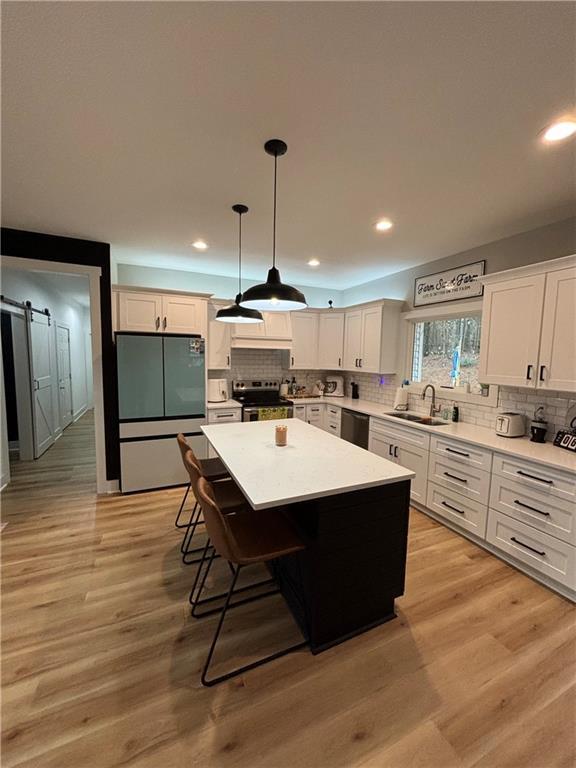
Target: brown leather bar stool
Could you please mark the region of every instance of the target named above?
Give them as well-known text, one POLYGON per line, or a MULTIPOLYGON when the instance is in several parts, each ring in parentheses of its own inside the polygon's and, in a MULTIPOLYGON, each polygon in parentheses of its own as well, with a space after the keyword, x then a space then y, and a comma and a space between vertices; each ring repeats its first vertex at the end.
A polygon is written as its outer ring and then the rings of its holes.
MULTIPOLYGON (((212 657, 233 595, 240 571, 245 566, 265 562, 303 550, 306 546, 281 512, 273 510, 253 511, 249 514, 224 515, 215 498, 214 486, 201 477, 197 485, 197 498, 202 509, 207 530, 214 549, 210 558, 210 564, 213 560, 215 552, 235 566, 231 582, 201 676, 202 685, 210 686, 239 675, 307 645, 305 641, 296 644, 261 659, 209 680, 207 676, 212 657)), ((201 592, 205 578, 200 587, 201 592)))
MULTIPOLYGON (((210 482, 221 479, 228 478, 229 474, 222 462, 219 458, 210 458, 212 459, 197 460, 202 468, 202 473, 210 482)), ((190 520, 186 523, 180 523, 180 517, 184 508, 190 489, 190 483, 188 483, 175 522, 175 527, 188 529, 192 521, 192 517, 198 506, 196 501, 190 520)), ((188 450, 192 450, 184 435, 181 433, 177 435, 177 441, 183 463, 184 457, 188 450)))
MULTIPOLYGON (((226 479, 219 479, 214 484, 221 509, 227 514, 249 508, 246 499, 232 478, 228 475, 226 479)), ((205 551, 206 547, 199 547, 195 549, 189 548, 197 527, 201 522, 201 508, 197 501, 181 546, 184 564, 194 564, 202 561, 203 556, 191 559, 189 557, 205 551)), ((204 463, 196 457, 191 448, 183 453, 183 461, 190 479, 190 486, 197 500, 196 487, 199 477, 204 477, 203 472, 204 463)), ((182 450, 182 443, 179 439, 179 444, 182 450)), ((209 547, 209 541, 205 546, 209 547)))

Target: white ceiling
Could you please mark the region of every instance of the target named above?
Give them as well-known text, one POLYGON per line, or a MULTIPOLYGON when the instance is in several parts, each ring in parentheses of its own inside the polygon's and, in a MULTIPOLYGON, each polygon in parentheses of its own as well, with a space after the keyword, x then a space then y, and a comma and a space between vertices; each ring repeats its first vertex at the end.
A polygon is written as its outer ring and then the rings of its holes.
POLYGON ((575 86, 574 3, 192 3, 3 3, 3 224, 111 242, 117 261, 229 275, 236 272, 236 219, 229 206, 242 201, 252 208, 244 220, 245 276, 260 279, 269 265, 273 160, 262 151, 265 139, 278 136, 289 143, 288 154, 279 161, 278 249, 283 277, 298 283, 341 289, 569 216, 574 198, 574 141, 546 149, 536 136, 549 120, 574 108, 575 86), (391 217, 397 226, 388 234, 376 234, 371 224, 382 215, 391 217), (212 246, 203 254, 188 246, 200 236, 212 246), (323 263, 314 271, 305 265, 313 255, 323 263))

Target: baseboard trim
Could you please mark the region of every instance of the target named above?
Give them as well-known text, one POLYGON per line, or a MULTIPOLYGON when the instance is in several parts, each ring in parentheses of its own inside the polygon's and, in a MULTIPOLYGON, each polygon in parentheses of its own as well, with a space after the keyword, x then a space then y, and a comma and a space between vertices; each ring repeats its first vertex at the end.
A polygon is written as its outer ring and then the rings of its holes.
POLYGON ((87 412, 88 408, 87 404, 85 404, 73 414, 73 423, 74 423, 79 419, 87 412))

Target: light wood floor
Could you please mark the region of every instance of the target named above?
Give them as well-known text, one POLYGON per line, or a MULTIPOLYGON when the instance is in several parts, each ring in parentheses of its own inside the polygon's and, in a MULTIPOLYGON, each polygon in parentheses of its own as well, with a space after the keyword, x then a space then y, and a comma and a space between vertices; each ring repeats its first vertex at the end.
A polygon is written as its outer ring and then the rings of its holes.
MULTIPOLYGON (((214 689, 201 688, 199 674, 215 619, 193 620, 185 603, 194 568, 182 566, 178 555, 179 536, 172 525, 181 490, 95 499, 92 417, 86 415, 37 463, 14 465, 14 481, 2 495, 3 533, 3 712, 4 744, 2 765, 41 768, 107 768, 112 766, 222 768, 449 768, 459 766, 490 768, 567 768, 574 765, 574 723, 575 610, 569 603, 416 511, 412 514, 406 595, 398 603, 398 619, 319 656, 302 651, 214 689)), ((220 658, 246 659, 254 651, 271 651, 297 636, 281 598, 272 598, 232 612, 220 658)), ((217 580, 227 581, 224 565, 218 562, 217 580)))

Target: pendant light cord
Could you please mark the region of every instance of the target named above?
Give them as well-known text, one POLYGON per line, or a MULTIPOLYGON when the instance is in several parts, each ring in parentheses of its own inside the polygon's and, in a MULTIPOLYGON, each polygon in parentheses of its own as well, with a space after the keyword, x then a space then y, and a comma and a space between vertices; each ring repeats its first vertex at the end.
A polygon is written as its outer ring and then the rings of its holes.
POLYGON ((275 152, 274 159, 274 183, 273 206, 273 267, 275 267, 276 243, 276 220, 277 198, 277 155, 275 152))
POLYGON ((242 294, 241 287, 241 264, 242 242, 242 225, 241 223, 242 215, 240 212, 239 217, 239 293, 242 294))

